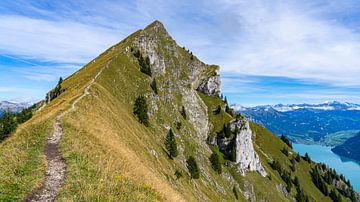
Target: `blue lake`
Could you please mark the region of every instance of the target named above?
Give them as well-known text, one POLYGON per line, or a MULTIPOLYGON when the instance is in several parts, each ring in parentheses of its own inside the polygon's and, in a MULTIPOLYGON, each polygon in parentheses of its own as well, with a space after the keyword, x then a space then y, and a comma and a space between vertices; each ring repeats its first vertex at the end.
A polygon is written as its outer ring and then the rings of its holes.
POLYGON ((293 144, 293 149, 303 155, 307 152, 310 156, 313 161, 318 162, 324 163, 330 167, 335 169, 339 174, 343 174, 347 180, 349 179, 354 188, 358 192, 360 192, 360 162, 343 157, 337 155, 331 151, 331 147, 319 145, 293 144))

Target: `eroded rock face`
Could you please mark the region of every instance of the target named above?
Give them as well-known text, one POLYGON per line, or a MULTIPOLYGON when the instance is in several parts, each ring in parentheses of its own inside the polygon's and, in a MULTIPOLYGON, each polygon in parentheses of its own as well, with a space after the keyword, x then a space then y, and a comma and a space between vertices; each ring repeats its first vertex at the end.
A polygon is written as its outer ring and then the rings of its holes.
MULTIPOLYGON (((183 55, 179 53, 179 48, 176 43, 171 37, 160 22, 155 21, 153 24, 143 30, 134 38, 133 43, 135 49, 139 49, 143 56, 144 57, 149 57, 152 74, 152 77, 159 79, 157 82, 158 88, 168 97, 159 99, 165 99, 174 104, 173 109, 178 111, 184 105, 189 120, 192 124, 196 132, 196 136, 202 141, 205 140, 209 132, 208 121, 207 107, 197 93, 196 89, 198 88, 200 82, 208 76, 204 72, 209 66, 196 59, 193 60, 189 63, 185 62, 186 60, 183 55), (175 93, 181 93, 181 105, 176 105, 176 101, 175 93), (181 77, 181 72, 185 70, 188 74, 187 77, 181 77)), ((150 101, 151 106, 151 110, 157 110, 156 103, 156 99, 150 101)), ((220 78, 216 81, 219 83, 220 78)))
POLYGON ((249 123, 248 121, 242 120, 236 120, 231 123, 232 130, 233 128, 234 130, 236 126, 240 129, 238 133, 236 135, 236 162, 238 165, 238 169, 240 173, 245 174, 246 171, 256 171, 260 173, 264 178, 267 174, 262 165, 259 159, 259 155, 255 152, 252 140, 253 134, 250 128, 249 123))
MULTIPOLYGON (((162 40, 158 37, 161 36, 168 40, 172 40, 171 38, 161 23, 156 23, 150 28, 154 30, 152 31, 154 32, 142 32, 135 38, 134 42, 135 46, 140 48, 142 53, 150 59, 151 69, 153 73, 158 74, 164 74, 166 70, 165 60, 163 56, 157 52, 158 48, 159 48, 160 40, 162 40), (162 32, 161 35, 157 33, 162 32)), ((176 49, 172 46, 167 46, 167 48, 171 47, 171 48, 174 53, 176 49)))
POLYGON ((206 94, 210 96, 215 96, 219 97, 221 92, 220 89, 221 82, 220 79, 220 75, 216 74, 216 75, 206 78, 201 84, 198 88, 197 90, 206 94))

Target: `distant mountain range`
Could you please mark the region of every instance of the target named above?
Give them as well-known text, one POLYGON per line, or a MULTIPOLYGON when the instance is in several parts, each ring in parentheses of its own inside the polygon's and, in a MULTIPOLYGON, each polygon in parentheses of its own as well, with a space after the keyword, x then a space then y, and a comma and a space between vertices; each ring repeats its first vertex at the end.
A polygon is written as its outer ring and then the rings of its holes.
POLYGON ((319 143, 329 145, 339 145, 343 143, 348 139, 356 135, 360 130, 360 105, 346 102, 344 103, 334 101, 318 104, 290 104, 286 105, 282 104, 272 105, 267 105, 252 107, 246 107, 239 105, 232 105, 233 109, 256 122, 260 123, 278 135, 283 134, 290 138, 293 141, 299 143, 319 143))
POLYGON ((238 104, 232 105, 232 108, 237 111, 256 110, 274 110, 279 112, 283 112, 294 111, 302 109, 313 110, 328 111, 332 111, 336 110, 341 111, 360 111, 360 104, 356 104, 347 102, 343 103, 335 101, 330 101, 332 102, 326 102, 318 104, 291 104, 283 105, 285 104, 269 105, 264 105, 253 107, 245 107, 238 104))
POLYGON ((28 102, 24 102, 20 103, 7 101, 1 101, 0 104, 0 115, 5 111, 18 112, 25 108, 26 108, 32 105, 34 103, 28 102))

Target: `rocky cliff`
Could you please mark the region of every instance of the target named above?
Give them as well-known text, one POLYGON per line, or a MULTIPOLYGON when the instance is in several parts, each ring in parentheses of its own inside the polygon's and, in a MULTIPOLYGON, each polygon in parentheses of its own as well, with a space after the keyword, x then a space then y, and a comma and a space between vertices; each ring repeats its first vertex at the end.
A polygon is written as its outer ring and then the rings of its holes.
POLYGON ((253 138, 254 134, 250 128, 249 123, 248 121, 240 120, 236 120, 231 123, 231 128, 234 129, 236 127, 240 128, 239 132, 236 135, 236 162, 238 165, 238 170, 243 174, 247 171, 255 171, 259 172, 264 178, 267 174, 260 161, 258 154, 255 152, 253 144, 253 138))

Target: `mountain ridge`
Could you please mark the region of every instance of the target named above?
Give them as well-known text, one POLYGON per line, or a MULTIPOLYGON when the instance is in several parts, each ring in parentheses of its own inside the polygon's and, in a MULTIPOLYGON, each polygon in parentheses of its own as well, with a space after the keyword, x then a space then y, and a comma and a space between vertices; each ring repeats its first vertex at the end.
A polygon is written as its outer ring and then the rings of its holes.
MULTIPOLYGON (((62 128, 62 135, 58 144, 59 150, 67 165, 65 181, 56 196, 57 201, 91 201, 95 200, 112 201, 257 201, 291 201, 305 197, 317 201, 332 201, 328 194, 323 194, 312 181, 311 172, 321 167, 313 162, 301 159, 294 161, 296 153, 278 138, 261 126, 238 116, 229 109, 227 102, 220 98, 220 77, 217 65, 207 65, 201 61, 188 50, 177 45, 159 21, 155 21, 143 30, 139 30, 110 48, 63 81, 56 97, 45 105, 28 121, 0 146, 0 154, 6 153, 10 155, 0 155, 0 165, 4 165, 0 178, 4 183, 0 184, 0 200, 20 200, 40 186, 44 179, 47 166, 43 153, 48 139, 54 132, 53 122, 58 118, 62 128), (149 125, 143 124, 134 112, 136 101, 139 97, 145 100, 149 125), (171 129, 176 140, 178 153, 176 157, 171 157, 163 143, 171 129), (215 155, 222 169, 221 173, 214 170, 214 162, 208 159, 215 155), (198 177, 192 173, 194 169, 198 171, 198 177), (296 176, 298 183, 291 182, 296 176), (288 152, 286 156, 283 152, 285 148, 288 152)), ((348 201, 350 196, 341 196, 333 184, 328 184, 329 188, 333 189, 336 195, 348 201)), ((334 181, 343 183, 342 178, 334 181)), ((343 185, 346 189, 350 189, 349 185, 343 185)))
POLYGON ((303 109, 324 110, 356 110, 354 111, 360 110, 360 104, 358 104, 347 102, 329 101, 328 101, 318 104, 309 104, 305 103, 299 104, 285 104, 265 105, 260 105, 252 107, 245 107, 239 104, 232 104, 231 107, 232 107, 237 111, 243 111, 251 109, 258 110, 265 109, 263 110, 268 110, 273 109, 277 111, 282 112, 293 111, 303 109))
POLYGON ((0 101, 0 115, 5 111, 9 111, 14 113, 19 112, 24 109, 29 107, 34 103, 30 102, 20 102, 4 101, 0 101))
POLYGON ((276 105, 266 105, 246 108, 239 105, 232 105, 233 108, 239 113, 243 114, 250 119, 267 127, 274 133, 279 136, 283 134, 290 138, 293 141, 298 143, 317 144, 322 144, 334 146, 342 144, 349 138, 355 135, 360 129, 360 115, 359 106, 360 105, 346 102, 342 103, 334 101, 317 104, 292 104, 284 105, 280 104, 276 105))

